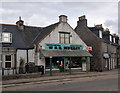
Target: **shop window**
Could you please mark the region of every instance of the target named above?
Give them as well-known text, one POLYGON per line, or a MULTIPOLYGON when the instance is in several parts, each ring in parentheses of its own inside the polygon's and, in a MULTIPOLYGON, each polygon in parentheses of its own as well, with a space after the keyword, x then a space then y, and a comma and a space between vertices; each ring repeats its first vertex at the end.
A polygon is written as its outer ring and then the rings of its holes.
POLYGON ((11 68, 11 64, 12 58, 11 60, 11 55, 6 55, 5 58, 5 68, 11 68))
POLYGON ((70 33, 66 32, 61 32, 60 31, 59 36, 60 41, 58 42, 65 44, 70 44, 70 33))

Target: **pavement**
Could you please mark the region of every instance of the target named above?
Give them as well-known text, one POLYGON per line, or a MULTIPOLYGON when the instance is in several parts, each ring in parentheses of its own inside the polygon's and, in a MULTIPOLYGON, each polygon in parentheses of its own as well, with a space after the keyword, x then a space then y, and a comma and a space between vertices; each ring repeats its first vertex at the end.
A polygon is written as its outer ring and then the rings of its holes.
MULTIPOLYGON (((9 86, 14 85, 12 86, 19 84, 29 83, 34 82, 34 83, 37 82, 35 83, 40 82, 44 82, 51 81, 55 80, 53 81, 57 80, 55 81, 60 80, 73 78, 77 78, 90 77, 98 76, 109 75, 110 74, 111 75, 118 74, 118 69, 115 69, 113 70, 101 72, 87 72, 89 73, 85 72, 78 72, 74 73, 76 72, 70 74, 58 73, 60 74, 49 76, 51 75, 44 75, 40 77, 36 77, 35 79, 35 77, 33 78, 19 79, 10 80, 6 80, 2 81, 2 85, 4 86, 8 86, 11 85, 9 86)), ((35 74, 30 74, 33 75, 35 74)))

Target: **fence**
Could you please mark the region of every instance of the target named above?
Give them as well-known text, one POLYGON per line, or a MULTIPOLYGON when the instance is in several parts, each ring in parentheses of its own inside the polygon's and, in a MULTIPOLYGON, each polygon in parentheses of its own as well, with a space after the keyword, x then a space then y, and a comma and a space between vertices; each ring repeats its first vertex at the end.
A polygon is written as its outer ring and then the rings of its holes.
POLYGON ((44 67, 42 66, 37 66, 35 67, 26 67, 12 68, 4 68, 0 69, 0 74, 1 76, 4 75, 2 76, 12 75, 19 74, 32 73, 42 72, 43 75, 44 73, 44 67))
MULTIPOLYGON (((27 67, 13 68, 9 68, 5 69, 5 68, 0 69, 0 75, 6 76, 11 75, 21 74, 32 73, 40 73, 41 71, 41 74, 44 74, 44 66, 37 66, 35 67, 29 67, 25 68, 27 67)), ((83 70, 80 68, 71 68, 71 71, 74 72, 80 72, 83 70)), ((52 69, 52 72, 56 74, 56 73, 60 74, 58 73, 61 72, 61 70, 59 69, 52 69)), ((45 73, 48 74, 50 73, 50 69, 45 69, 45 73)), ((69 73, 70 73, 70 70, 69 69, 65 69, 64 72, 69 73)))

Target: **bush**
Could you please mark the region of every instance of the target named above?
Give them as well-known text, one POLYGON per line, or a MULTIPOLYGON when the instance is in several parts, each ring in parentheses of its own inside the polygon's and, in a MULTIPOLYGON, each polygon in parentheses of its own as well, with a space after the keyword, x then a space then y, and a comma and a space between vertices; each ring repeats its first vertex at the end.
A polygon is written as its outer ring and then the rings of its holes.
POLYGON ((21 56, 20 58, 20 62, 19 73, 22 74, 24 73, 24 65, 25 61, 21 56))

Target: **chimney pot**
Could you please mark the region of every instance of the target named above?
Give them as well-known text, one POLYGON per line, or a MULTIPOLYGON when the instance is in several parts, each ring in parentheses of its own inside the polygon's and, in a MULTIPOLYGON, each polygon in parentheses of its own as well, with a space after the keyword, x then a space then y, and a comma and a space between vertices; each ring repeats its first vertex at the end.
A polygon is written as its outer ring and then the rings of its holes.
POLYGON ((106 32, 110 32, 108 28, 107 28, 103 30, 106 32))
POLYGON ((79 16, 79 20, 83 20, 86 19, 85 15, 84 15, 80 17, 79 16))
POLYGON ((99 25, 95 25, 95 27, 99 28, 103 28, 102 25, 103 24, 97 24, 99 25))
POLYGON ((21 20, 21 16, 20 16, 18 21, 16 23, 17 27, 18 25, 19 30, 24 30, 24 22, 25 21, 21 20))

